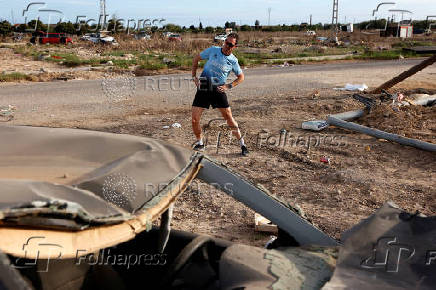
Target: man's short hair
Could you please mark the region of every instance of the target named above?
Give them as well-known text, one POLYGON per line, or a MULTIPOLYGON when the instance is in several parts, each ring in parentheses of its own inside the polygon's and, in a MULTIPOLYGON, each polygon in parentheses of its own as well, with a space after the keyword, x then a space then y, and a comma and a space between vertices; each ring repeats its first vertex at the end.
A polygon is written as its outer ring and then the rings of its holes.
POLYGON ((227 38, 232 38, 236 39, 236 44, 238 44, 239 37, 238 34, 233 32, 234 33, 230 33, 228 36, 227 34, 227 38))

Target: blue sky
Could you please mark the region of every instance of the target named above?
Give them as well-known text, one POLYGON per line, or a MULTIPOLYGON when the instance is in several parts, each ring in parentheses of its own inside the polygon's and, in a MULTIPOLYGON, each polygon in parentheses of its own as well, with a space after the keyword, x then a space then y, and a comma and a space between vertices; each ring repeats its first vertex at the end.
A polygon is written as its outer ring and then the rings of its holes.
MULTIPOLYGON (((331 23, 332 0, 250 0, 228 1, 166 0, 150 1, 128 0, 106 0, 108 14, 115 15, 119 18, 128 18, 136 20, 162 18, 166 19, 165 23, 173 23, 186 26, 193 24, 197 26, 200 18, 203 26, 223 26, 226 21, 234 21, 238 24, 246 24, 253 25, 257 18, 264 26, 268 21, 268 8, 271 7, 271 24, 292 24, 304 22, 308 22, 311 13, 313 17, 313 22, 331 23)), ((46 9, 55 9, 63 12, 67 20, 75 21, 77 15, 84 15, 88 18, 98 18, 99 10, 99 0, 92 0, 0 0, 0 18, 11 21, 13 13, 16 24, 24 21, 22 14, 24 8, 31 2, 46 2, 46 9)), ((372 18, 372 12, 382 0, 368 0, 364 1, 352 0, 339 0, 339 14, 340 22, 349 22, 366 20, 372 18)), ((395 6, 386 6, 377 13, 377 17, 386 17, 391 14, 387 9, 405 9, 414 12, 412 19, 424 19, 428 15, 436 15, 436 0, 391 0, 387 2, 397 2, 395 6)), ((29 11, 29 19, 35 19, 36 11, 43 5, 34 5, 33 12, 29 11)), ((46 12, 40 12, 45 23, 48 18, 46 12)))

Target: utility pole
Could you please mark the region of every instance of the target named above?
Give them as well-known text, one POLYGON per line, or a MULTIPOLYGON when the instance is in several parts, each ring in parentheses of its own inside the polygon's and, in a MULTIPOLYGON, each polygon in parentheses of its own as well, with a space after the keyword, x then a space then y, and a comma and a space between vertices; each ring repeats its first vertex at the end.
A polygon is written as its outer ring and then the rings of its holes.
POLYGON ((312 15, 310 15, 310 26, 312 26, 312 15))
POLYGON ((101 27, 102 27, 102 30, 105 30, 106 28, 106 0, 100 0, 100 16, 101 18, 103 23, 101 27))
POLYGON ((268 26, 270 26, 270 20, 271 12, 271 8, 268 8, 268 26))
POLYGON ((332 24, 332 28, 334 32, 335 36, 337 36, 338 28, 338 11, 339 9, 338 4, 339 0, 333 0, 333 7, 332 24))

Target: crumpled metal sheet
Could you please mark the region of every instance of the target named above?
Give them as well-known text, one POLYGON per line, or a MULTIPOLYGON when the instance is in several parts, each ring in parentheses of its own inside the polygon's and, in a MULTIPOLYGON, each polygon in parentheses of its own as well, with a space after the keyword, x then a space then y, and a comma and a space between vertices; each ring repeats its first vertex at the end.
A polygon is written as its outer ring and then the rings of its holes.
POLYGON ((193 154, 190 150, 153 139, 133 136, 69 129, 2 126, 0 130, 1 141, 0 148, 0 223, 12 225, 28 225, 34 227, 55 227, 67 229, 82 229, 94 224, 110 224, 122 222, 131 218, 153 200, 161 198, 161 193, 168 189, 168 184, 175 187, 179 177, 193 161, 193 154))
POLYGON ((334 275, 330 282, 323 289, 334 289, 434 289, 436 284, 436 217, 426 217, 416 214, 407 213, 393 204, 388 203, 370 217, 343 234, 342 239, 345 243, 340 249, 339 257, 334 275))

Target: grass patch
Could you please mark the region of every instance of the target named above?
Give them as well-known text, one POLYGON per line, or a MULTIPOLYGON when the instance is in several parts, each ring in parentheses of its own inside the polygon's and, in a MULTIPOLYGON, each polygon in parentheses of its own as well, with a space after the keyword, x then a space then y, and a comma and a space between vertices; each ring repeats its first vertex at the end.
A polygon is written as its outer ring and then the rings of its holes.
POLYGON ((158 70, 162 69, 167 68, 167 65, 162 63, 144 63, 139 66, 140 69, 147 70, 158 70))
POLYGON ((399 42, 392 44, 392 48, 404 48, 422 46, 431 46, 436 44, 431 42, 415 41, 402 41, 400 42, 399 42))
POLYGON ((128 69, 130 67, 128 66, 137 65, 137 61, 136 59, 132 59, 130 60, 110 60, 113 62, 114 66, 116 66, 120 68, 128 69))
POLYGON ((14 82, 22 80, 32 81, 35 79, 31 76, 26 74, 15 72, 7 74, 0 74, 0 82, 14 82))
POLYGON ((400 50, 392 50, 390 51, 373 51, 367 52, 361 55, 359 55, 353 56, 353 59, 374 60, 386 60, 399 59, 401 55, 402 56, 406 58, 415 57, 418 55, 414 52, 407 52, 400 50))
POLYGON ((114 50, 112 51, 106 52, 101 55, 106 56, 110 56, 119 57, 123 57, 128 54, 130 54, 134 55, 138 53, 134 51, 117 50, 114 50))
POLYGON ((57 53, 52 55, 48 58, 46 58, 46 61, 54 62, 68 67, 76 67, 86 65, 90 65, 94 66, 103 63, 107 62, 107 60, 102 60, 94 58, 92 59, 82 59, 77 56, 78 55, 72 54, 57 53))

